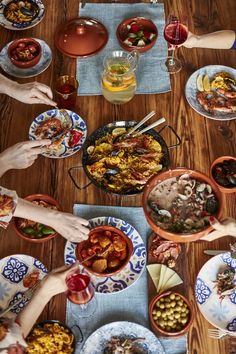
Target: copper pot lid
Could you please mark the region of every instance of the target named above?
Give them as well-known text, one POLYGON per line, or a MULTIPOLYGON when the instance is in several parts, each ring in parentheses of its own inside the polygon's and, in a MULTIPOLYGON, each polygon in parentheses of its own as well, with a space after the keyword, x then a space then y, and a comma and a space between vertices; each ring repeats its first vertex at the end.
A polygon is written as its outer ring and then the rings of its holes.
POLYGON ((96 54, 103 48, 104 48, 108 40, 108 32, 106 28, 103 24, 92 18, 86 17, 80 17, 71 20, 65 24, 56 32, 55 37, 55 42, 57 49, 67 56, 75 58, 85 58, 92 55, 96 54))

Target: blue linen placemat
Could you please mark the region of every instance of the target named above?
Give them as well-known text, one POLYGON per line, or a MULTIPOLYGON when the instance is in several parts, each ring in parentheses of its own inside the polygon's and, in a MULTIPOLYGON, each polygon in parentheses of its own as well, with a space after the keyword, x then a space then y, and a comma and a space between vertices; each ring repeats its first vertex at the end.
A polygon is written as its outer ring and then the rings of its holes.
POLYGON ((149 18, 154 22, 158 29, 158 38, 153 48, 147 52, 141 55, 136 73, 138 82, 136 94, 153 94, 171 91, 169 74, 161 69, 159 61, 167 56, 167 44, 163 36, 163 31, 165 23, 164 8, 163 4, 138 3, 132 4, 103 4, 89 3, 83 8, 78 9, 80 17, 91 17, 96 19, 105 25, 109 33, 109 39, 105 48, 98 54, 89 58, 83 59, 77 59, 77 79, 79 83, 78 95, 102 95, 100 85, 103 68, 103 60, 106 55, 114 50, 122 50, 116 37, 116 28, 123 19, 140 16, 149 18))
MULTIPOLYGON (((84 342, 76 347, 76 354, 83 354, 81 350, 84 343, 88 336, 101 326, 114 321, 128 321, 135 322, 148 328, 148 304, 147 281, 147 272, 145 268, 140 278, 134 284, 123 291, 112 294, 100 294, 96 293, 96 298, 98 306, 96 311, 92 317, 79 319, 75 317, 79 310, 77 306, 67 300, 66 319, 67 326, 72 327, 76 322, 80 327, 84 337, 84 342)), ((93 205, 75 204, 73 210, 74 214, 87 219, 104 216, 112 216, 126 221, 135 227, 141 236, 145 244, 147 244, 147 238, 150 233, 150 230, 141 207, 128 207, 106 206, 93 205)), ((187 354, 187 335, 176 338, 164 338, 158 337, 167 354, 187 354)))

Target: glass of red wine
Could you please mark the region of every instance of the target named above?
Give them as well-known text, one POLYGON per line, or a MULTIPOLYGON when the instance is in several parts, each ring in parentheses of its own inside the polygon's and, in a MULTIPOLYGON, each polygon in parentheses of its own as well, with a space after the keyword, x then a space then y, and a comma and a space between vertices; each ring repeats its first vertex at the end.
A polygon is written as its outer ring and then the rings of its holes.
POLYGON ((172 54, 166 58, 165 63, 165 71, 168 71, 171 75, 180 71, 182 67, 182 64, 180 60, 175 57, 174 56, 175 51, 178 46, 182 44, 187 40, 188 34, 187 22, 187 18, 181 18, 181 20, 177 18, 177 17, 173 15, 169 15, 167 19, 166 24, 164 30, 164 36, 165 40, 169 43, 170 47, 170 50, 172 50, 172 54))
POLYGON ((55 87, 57 104, 59 108, 70 109, 74 108, 76 104, 77 92, 79 86, 78 82, 74 77, 66 75, 64 75, 59 77, 56 81, 56 83, 55 87))
POLYGON ((79 307, 78 312, 75 316, 81 318, 85 317, 89 317, 93 315, 96 309, 96 300, 94 296, 95 292, 95 288, 91 281, 89 274, 83 270, 79 269, 67 276, 66 282, 68 289, 66 293, 68 300, 79 307))

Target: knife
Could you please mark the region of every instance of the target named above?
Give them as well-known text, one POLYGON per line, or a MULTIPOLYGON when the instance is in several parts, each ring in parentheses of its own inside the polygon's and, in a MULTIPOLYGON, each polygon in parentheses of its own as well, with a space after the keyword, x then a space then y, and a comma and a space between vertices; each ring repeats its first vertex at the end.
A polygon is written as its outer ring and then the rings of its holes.
POLYGON ((203 252, 208 255, 215 256, 213 255, 217 255, 222 253, 231 252, 228 250, 204 250, 203 252))

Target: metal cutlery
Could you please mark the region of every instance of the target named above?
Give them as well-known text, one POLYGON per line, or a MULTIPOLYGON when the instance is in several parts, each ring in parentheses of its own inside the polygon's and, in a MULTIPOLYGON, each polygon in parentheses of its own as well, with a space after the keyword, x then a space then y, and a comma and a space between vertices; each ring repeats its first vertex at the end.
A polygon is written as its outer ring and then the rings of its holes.
POLYGON ((223 253, 229 252, 229 250, 204 250, 203 252, 208 255, 213 256, 223 253))
POLYGON ((21 298, 16 300, 10 305, 7 308, 0 311, 0 317, 2 317, 17 305, 23 301, 29 301, 32 297, 35 291, 39 285, 41 281, 37 281, 35 285, 24 292, 21 298))
POLYGON ((138 135, 140 135, 145 132, 146 132, 151 129, 162 123, 166 121, 167 120, 163 117, 161 118, 155 122, 140 131, 139 131, 135 134, 131 135, 134 137, 138 135))
POLYGON ((208 335, 210 338, 219 339, 229 334, 228 333, 228 332, 218 329, 208 329, 208 335))

